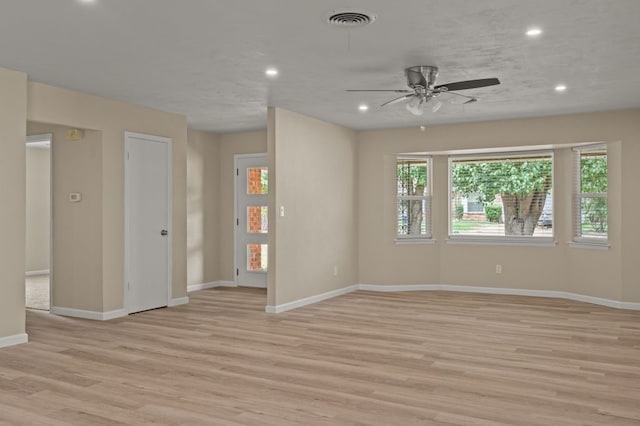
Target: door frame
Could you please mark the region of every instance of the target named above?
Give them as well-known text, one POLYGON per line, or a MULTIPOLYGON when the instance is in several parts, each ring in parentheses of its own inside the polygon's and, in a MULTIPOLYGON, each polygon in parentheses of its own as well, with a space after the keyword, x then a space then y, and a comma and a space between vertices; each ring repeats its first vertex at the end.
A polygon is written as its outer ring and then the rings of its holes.
MULTIPOLYGON (((268 157, 268 153, 264 152, 265 153, 235 154, 234 157, 234 165, 233 169, 234 173, 234 216, 233 214, 234 243, 233 247, 234 253, 234 262, 233 269, 234 285, 239 287, 239 277, 237 272, 240 267, 237 252, 238 254, 238 231, 239 227, 238 218, 238 177, 238 160, 242 159, 259 158, 264 158, 266 161, 268 157)), ((260 288, 267 288, 266 287, 258 287, 260 288)))
POLYGON ((53 133, 45 133, 28 136, 26 137, 25 148, 29 144, 49 141, 49 202, 50 206, 49 211, 49 311, 50 313, 53 307, 53 255, 53 236, 54 226, 53 222, 54 218, 53 214, 54 206, 54 186, 53 177, 54 173, 53 166, 53 133))
POLYGON ((172 253, 173 237, 173 228, 172 224, 173 220, 172 199, 173 178, 172 173, 172 150, 173 144, 171 138, 126 131, 124 133, 124 155, 123 159, 124 163, 124 219, 125 223, 124 236, 124 271, 123 294, 123 307, 127 315, 131 313, 130 301, 128 299, 128 288, 130 272, 129 256, 130 228, 129 217, 131 166, 128 160, 128 152, 129 146, 137 140, 148 140, 167 144, 168 155, 167 160, 167 229, 168 233, 167 250, 167 271, 168 295, 167 306, 171 306, 172 296, 172 283, 173 261, 172 253))

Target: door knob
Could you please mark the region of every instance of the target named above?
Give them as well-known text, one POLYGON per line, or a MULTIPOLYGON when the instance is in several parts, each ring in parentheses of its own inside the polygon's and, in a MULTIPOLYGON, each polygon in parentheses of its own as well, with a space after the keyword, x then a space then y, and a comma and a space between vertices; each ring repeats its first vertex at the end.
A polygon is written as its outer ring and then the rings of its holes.
POLYGON ((161 229, 161 235, 164 236, 168 235, 168 231, 163 229, 162 231, 161 229))

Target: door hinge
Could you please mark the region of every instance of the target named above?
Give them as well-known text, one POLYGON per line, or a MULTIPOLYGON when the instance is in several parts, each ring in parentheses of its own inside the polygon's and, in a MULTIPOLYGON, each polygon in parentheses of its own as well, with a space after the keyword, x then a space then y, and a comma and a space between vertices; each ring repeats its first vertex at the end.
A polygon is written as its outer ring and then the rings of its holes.
POLYGON ((239 176, 239 169, 236 169, 236 175, 239 176))
POLYGON ((127 156, 127 160, 131 159, 130 158, 130 155, 128 151, 126 154, 127 156))
POLYGON ((237 268, 236 271, 236 276, 239 276, 239 268, 237 268))
POLYGON ((239 226, 239 218, 237 218, 236 221, 236 226, 239 226))

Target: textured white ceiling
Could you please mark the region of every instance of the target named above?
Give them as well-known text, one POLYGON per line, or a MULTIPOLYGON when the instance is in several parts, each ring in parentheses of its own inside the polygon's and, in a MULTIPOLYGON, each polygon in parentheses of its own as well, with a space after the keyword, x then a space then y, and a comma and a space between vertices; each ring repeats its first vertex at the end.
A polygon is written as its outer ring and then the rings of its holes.
POLYGON ((98 0, 92 5, 73 0, 0 0, 0 66, 27 72, 31 80, 184 114, 192 128, 221 132, 265 128, 267 106, 281 107, 356 129, 395 127, 640 107, 640 0, 178 0, 98 0), (346 89, 374 88, 405 89, 404 67, 433 64, 440 68, 438 83, 497 76, 502 85, 461 92, 482 98, 480 102, 469 105, 447 103, 440 111, 415 118, 400 104, 378 107, 395 93, 346 93, 346 89), (375 24, 350 30, 328 26, 323 20, 329 11, 347 7, 363 8, 379 15, 375 24), (544 28, 543 36, 530 40, 523 33, 533 24, 544 28), (281 70, 278 79, 268 80, 263 71, 270 65, 281 70), (560 95, 552 89, 560 81, 569 87, 560 95), (363 101, 372 107, 364 114, 356 108, 363 101))

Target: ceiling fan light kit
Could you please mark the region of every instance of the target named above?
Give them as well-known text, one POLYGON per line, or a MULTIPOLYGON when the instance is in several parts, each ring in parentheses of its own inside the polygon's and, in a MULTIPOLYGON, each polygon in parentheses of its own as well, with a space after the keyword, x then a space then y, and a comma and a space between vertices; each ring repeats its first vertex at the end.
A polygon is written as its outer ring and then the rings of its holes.
POLYGON ((423 104, 423 100, 420 98, 415 96, 411 96, 413 97, 407 102, 406 102, 405 106, 408 111, 415 115, 422 115, 424 112, 423 104))
MULTIPOLYGON (((408 111, 415 115, 422 115, 424 112, 424 105, 434 98, 443 94, 459 96, 467 99, 464 104, 474 103, 478 101, 477 97, 460 94, 456 91, 467 90, 501 84, 497 78, 490 78, 462 81, 439 85, 435 85, 439 69, 436 66, 424 65, 408 67, 404 70, 407 84, 410 89, 365 89, 347 90, 353 92, 371 91, 372 92, 387 92, 404 93, 404 95, 390 100, 380 106, 385 106, 404 101, 406 102, 405 106, 408 111)), ((440 109, 442 104, 440 102, 433 107, 434 112, 440 109)))

